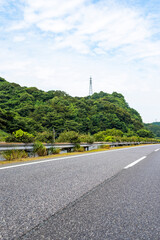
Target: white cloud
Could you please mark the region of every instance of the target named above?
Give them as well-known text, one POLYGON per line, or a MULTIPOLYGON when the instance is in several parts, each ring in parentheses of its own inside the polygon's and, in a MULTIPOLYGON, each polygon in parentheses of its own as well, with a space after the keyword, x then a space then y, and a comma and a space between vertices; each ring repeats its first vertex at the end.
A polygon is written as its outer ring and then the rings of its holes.
POLYGON ((9 27, 7 27, 9 28, 5 30, 9 32, 12 31, 16 31, 24 29, 28 27, 30 25, 28 24, 24 21, 16 21, 13 23, 11 23, 9 27))
POLYGON ((0 7, 4 4, 4 0, 0 0, 0 7))
POLYGON ((3 71, 8 72, 16 71, 20 73, 21 72, 25 71, 30 64, 30 61, 27 60, 26 62, 23 58, 23 61, 15 60, 14 61, 12 56, 11 58, 7 60, 5 58, 3 63, 2 61, 1 64, 1 69, 3 69, 3 71))
POLYGON ((52 67, 51 69, 51 66, 38 66, 38 65, 34 67, 33 66, 34 70, 33 76, 37 79, 43 80, 45 81, 47 79, 54 79, 55 74, 56 70, 52 67))
POLYGON ((70 31, 68 30, 72 29, 72 27, 68 25, 65 21, 58 19, 60 20, 45 20, 38 23, 37 25, 41 30, 46 31, 50 31, 56 33, 63 33, 65 31, 70 31))
POLYGON ((14 36, 13 41, 16 42, 21 42, 25 40, 26 39, 25 36, 19 35, 20 36, 16 35, 18 36, 14 36))
POLYGON ((155 20, 156 16, 149 15, 148 17, 144 15, 142 10, 124 5, 117 4, 116 2, 104 1, 100 0, 94 4, 90 1, 84 0, 44 0, 26 0, 26 4, 24 10, 24 19, 20 22, 16 22, 8 30, 19 30, 35 26, 45 33, 53 33, 53 49, 70 48, 77 51, 78 53, 87 54, 97 54, 110 53, 116 57, 119 54, 123 52, 126 56, 130 55, 130 59, 139 58, 155 55, 155 50, 158 49, 159 43, 153 42, 152 37, 157 30, 153 25, 153 19, 155 20))
MULTIPOLYGON (((143 44, 144 40, 148 45, 152 42, 148 39, 152 36, 151 26, 153 26, 147 17, 142 16, 142 13, 135 8, 131 8, 123 6, 100 1, 93 5, 90 1, 71 0, 67 1, 63 0, 60 1, 56 0, 52 1, 48 0, 45 1, 41 0, 34 0, 36 1, 27 0, 27 6, 24 12, 24 20, 27 26, 29 23, 30 25, 34 24, 41 30, 45 32, 51 32, 55 34, 61 34, 61 38, 55 36, 54 47, 61 48, 69 47, 81 53, 89 53, 88 48, 92 53, 96 48, 95 53, 97 53, 97 48, 99 53, 115 50, 119 54, 118 48, 121 49, 127 50, 129 45, 134 48, 135 47, 142 58, 142 51, 137 48, 137 44, 143 44)), ((151 50, 149 54, 153 54, 151 50)), ((136 57, 140 57, 137 54, 136 57)))
POLYGON ((39 21, 48 19, 64 17, 67 13, 67 15, 72 13, 72 11, 77 10, 83 4, 84 0, 67 0, 69 1, 61 0, 53 0, 55 1, 49 0, 37 0, 31 1, 33 0, 28 0, 26 1, 28 5, 25 10, 25 20, 28 22, 34 23, 39 21))

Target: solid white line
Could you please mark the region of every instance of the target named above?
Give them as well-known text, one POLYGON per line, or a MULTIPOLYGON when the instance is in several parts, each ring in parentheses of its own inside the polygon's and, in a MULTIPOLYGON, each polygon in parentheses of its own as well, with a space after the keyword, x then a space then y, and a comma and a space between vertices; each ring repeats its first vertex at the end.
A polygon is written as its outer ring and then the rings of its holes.
POLYGON ((137 160, 123 168, 126 169, 127 169, 135 165, 147 157, 145 156, 143 156, 143 157, 137 160))
POLYGON ((155 152, 159 151, 159 149, 156 149, 155 152))
POLYGON ((5 167, 1 167, 0 170, 14 168, 21 167, 25 166, 38 164, 45 163, 49 162, 62 160, 69 159, 73 158, 84 157, 92 155, 101 154, 111 152, 126 150, 130 149, 128 148, 124 149, 120 149, 110 150, 102 151, 94 153, 85 153, 81 155, 82 154, 78 155, 65 157, 61 157, 52 159, 44 160, 36 161, 27 163, 23 163, 14 165, 7 166, 5 167))

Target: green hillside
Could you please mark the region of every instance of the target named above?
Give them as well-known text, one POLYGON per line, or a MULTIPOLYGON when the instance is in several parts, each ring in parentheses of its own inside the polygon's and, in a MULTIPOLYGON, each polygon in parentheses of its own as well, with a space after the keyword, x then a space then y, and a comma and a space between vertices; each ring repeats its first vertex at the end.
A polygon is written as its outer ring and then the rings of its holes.
POLYGON ((155 125, 160 126, 160 122, 154 122, 151 124, 155 125))
POLYGON ((146 128, 154 133, 155 137, 160 138, 160 122, 152 122, 154 123, 145 124, 145 126, 146 128))
POLYGON ((135 110, 129 107, 122 94, 114 92, 110 94, 103 92, 95 93, 90 97, 73 97, 62 91, 50 91, 46 92, 38 89, 35 87, 22 87, 15 83, 10 83, 0 77, 0 129, 7 133, 11 133, 19 129, 34 134, 38 132, 51 131, 54 127, 58 135, 65 130, 72 130, 77 132, 94 134, 100 131, 115 128, 121 130, 125 133, 130 132, 135 133, 144 127, 140 114, 135 110))

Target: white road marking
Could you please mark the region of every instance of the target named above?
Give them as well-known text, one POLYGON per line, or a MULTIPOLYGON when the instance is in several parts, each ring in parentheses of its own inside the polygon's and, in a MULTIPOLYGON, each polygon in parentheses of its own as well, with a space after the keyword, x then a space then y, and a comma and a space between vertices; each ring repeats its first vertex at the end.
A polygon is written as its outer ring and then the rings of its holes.
POLYGON ((155 152, 159 151, 159 149, 156 149, 155 152))
POLYGON ((147 157, 145 156, 143 156, 143 157, 139 159, 128 165, 123 169, 127 169, 135 165, 147 157))

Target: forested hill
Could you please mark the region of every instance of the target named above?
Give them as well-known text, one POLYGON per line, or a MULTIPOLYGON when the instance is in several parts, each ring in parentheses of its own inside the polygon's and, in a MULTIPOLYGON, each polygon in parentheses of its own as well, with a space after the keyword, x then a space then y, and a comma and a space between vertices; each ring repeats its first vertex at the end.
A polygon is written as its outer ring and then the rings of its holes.
POLYGON ((54 128, 58 134, 66 130, 73 130, 82 133, 89 133, 93 134, 103 130, 114 128, 119 129, 125 132, 131 131, 135 132, 143 127, 142 119, 137 111, 129 107, 124 98, 121 94, 114 92, 110 94, 102 92, 98 93, 94 93, 91 97, 73 97, 62 91, 50 91, 46 92, 38 89, 35 87, 22 87, 15 83, 10 83, 0 77, 0 129, 6 132, 10 133, 19 129, 35 134, 37 132, 41 132, 51 130, 54 128))
POLYGON ((145 124, 146 129, 149 129, 147 130, 152 131, 157 138, 160 138, 160 122, 155 122, 151 123, 145 124))

